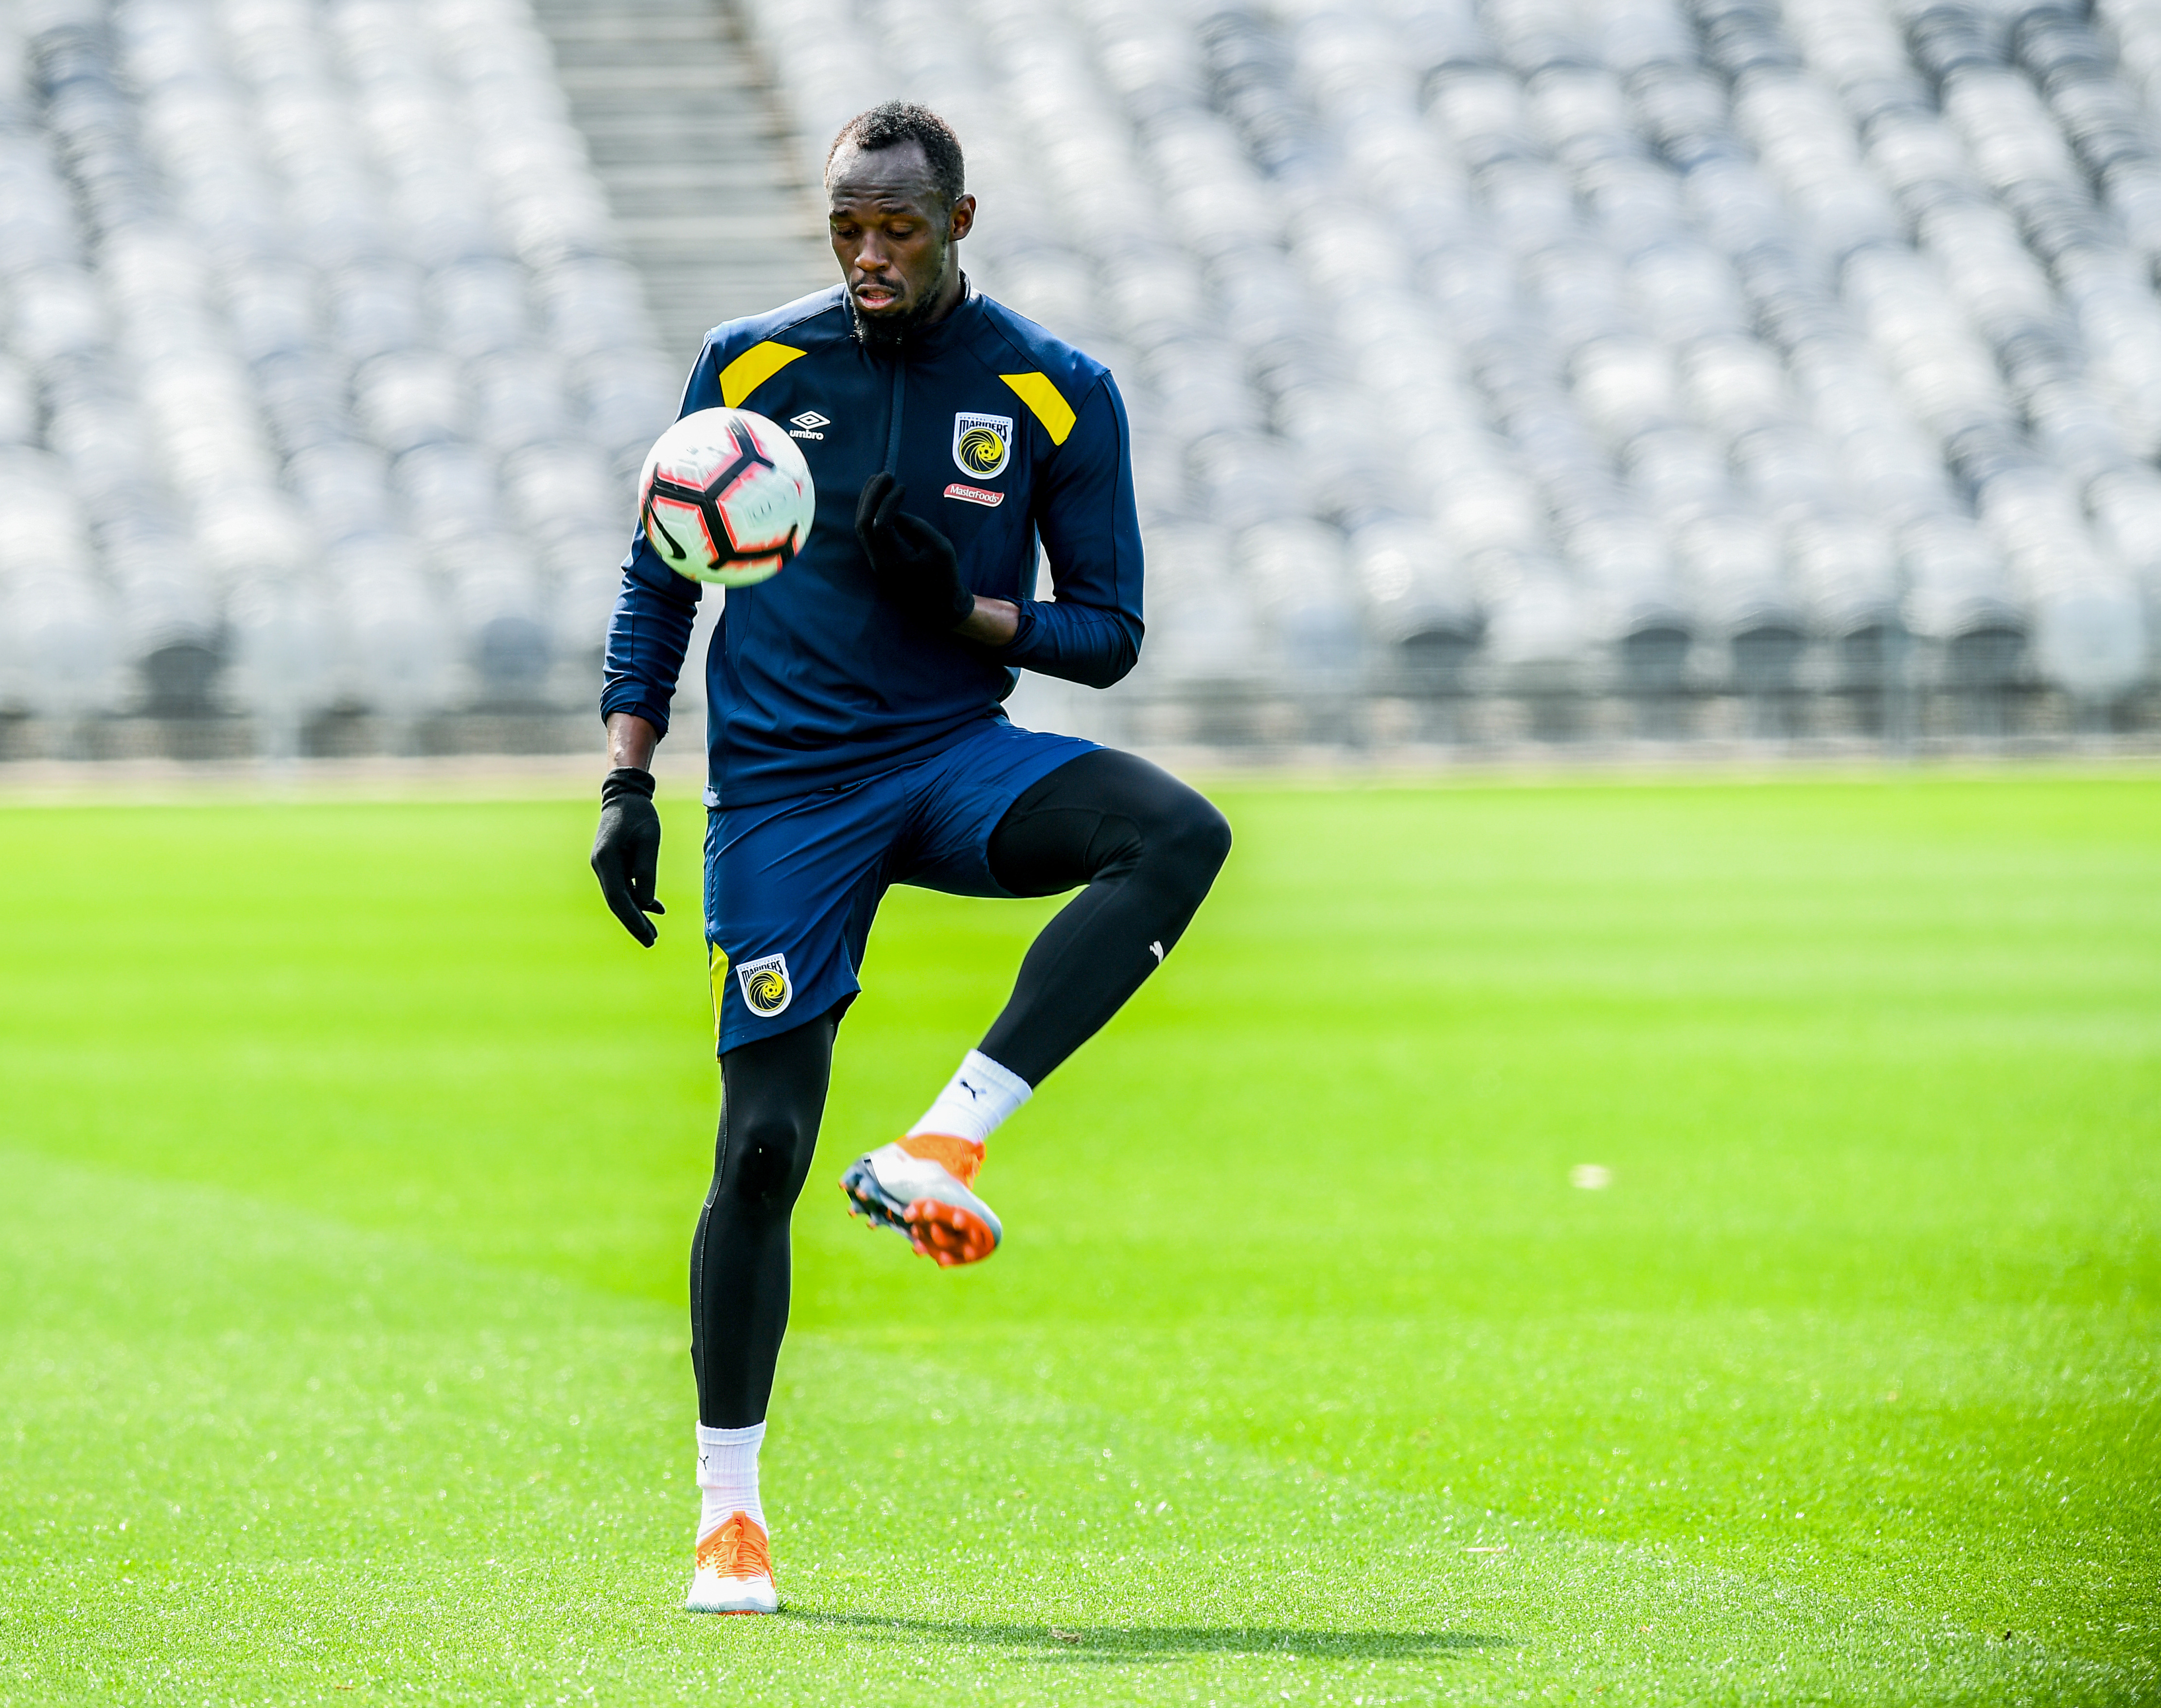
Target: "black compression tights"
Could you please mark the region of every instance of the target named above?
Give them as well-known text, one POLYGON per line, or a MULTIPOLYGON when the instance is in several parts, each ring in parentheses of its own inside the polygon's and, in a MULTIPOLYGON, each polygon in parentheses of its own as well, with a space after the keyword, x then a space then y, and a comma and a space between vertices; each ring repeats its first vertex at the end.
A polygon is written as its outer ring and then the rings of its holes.
MULTIPOLYGON (((1036 1086, 1110 1018, 1177 943, 1229 852, 1230 828, 1206 799, 1145 760, 1101 749, 1072 760, 1027 790, 1000 820, 987 849, 992 876, 1014 895, 1039 896, 1086 887, 1041 932, 1024 958, 1012 997, 980 1046, 983 1053, 1036 1086)), ((827 1087, 838 1010, 803 1026, 723 1054, 723 1107, 713 1181, 697 1225, 691 1258, 692 1345, 701 1422, 711 1427, 742 1427, 764 1418, 789 1310, 790 1212, 808 1175, 827 1087)))
POLYGON ((1000 820, 987 850, 992 872, 1002 886, 1018 896, 1043 896, 1086 886, 1041 932, 1023 959, 1012 997, 980 1046, 982 1053, 1035 1086, 1113 1016, 1177 943, 1228 855, 1232 832, 1220 812, 1202 796, 1157 767, 1127 753, 1101 748, 1070 761, 1027 790, 1000 820))
POLYGON ((810 1169, 824 1104, 838 1013, 789 1031, 738 1047, 722 1054, 722 1106, 713 1179, 694 1235, 690 1268, 692 1355, 701 1422, 711 1427, 743 1427, 763 1419, 788 1316, 790 1286, 789 1218, 810 1169))

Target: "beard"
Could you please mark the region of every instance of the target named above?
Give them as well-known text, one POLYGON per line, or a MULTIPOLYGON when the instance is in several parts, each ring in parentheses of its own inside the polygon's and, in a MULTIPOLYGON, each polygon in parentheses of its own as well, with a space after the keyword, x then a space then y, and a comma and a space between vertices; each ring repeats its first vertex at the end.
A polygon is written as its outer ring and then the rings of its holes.
MULTIPOLYGON (((862 312, 857 305, 851 292, 846 294, 851 324, 857 340, 865 348, 890 353, 905 346, 917 331, 931 322, 931 310, 938 294, 935 287, 905 311, 872 316, 862 312)), ((964 299, 968 289, 965 273, 962 281, 964 299)))
POLYGON ((857 308, 851 295, 848 300, 856 337, 866 348, 887 351, 895 351, 907 344, 912 333, 924 324, 930 300, 926 298, 904 311, 871 316, 857 308))

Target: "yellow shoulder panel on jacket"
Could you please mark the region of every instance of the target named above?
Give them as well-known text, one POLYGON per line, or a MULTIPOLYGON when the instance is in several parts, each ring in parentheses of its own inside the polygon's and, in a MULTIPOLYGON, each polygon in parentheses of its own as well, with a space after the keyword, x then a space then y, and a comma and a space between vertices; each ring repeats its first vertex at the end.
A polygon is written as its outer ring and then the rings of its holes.
POLYGON ((1041 372, 1004 375, 999 377, 1022 399, 1049 433, 1054 445, 1062 445, 1075 424, 1076 414, 1051 381, 1041 372))
POLYGON ((721 372, 719 377, 724 405, 730 408, 739 407, 758 388, 789 363, 805 354, 804 351, 768 341, 756 344, 735 358, 721 372))

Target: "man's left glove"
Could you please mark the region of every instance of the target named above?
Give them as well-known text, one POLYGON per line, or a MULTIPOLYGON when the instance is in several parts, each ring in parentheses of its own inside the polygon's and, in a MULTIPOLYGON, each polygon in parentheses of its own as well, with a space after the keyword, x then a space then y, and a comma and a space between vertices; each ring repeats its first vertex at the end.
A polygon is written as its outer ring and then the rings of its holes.
POLYGON ((651 947, 657 937, 657 930, 645 914, 664 914, 664 908, 654 894, 662 825, 653 800, 655 782, 651 772, 633 767, 617 767, 607 773, 601 789, 602 810, 590 861, 608 905, 624 926, 643 946, 651 947))
POLYGON ((898 509, 906 490, 890 472, 879 471, 867 482, 860 494, 855 524, 857 537, 873 568, 881 592, 916 621, 942 633, 950 633, 974 612, 974 596, 961 580, 953 543, 929 523, 898 509))

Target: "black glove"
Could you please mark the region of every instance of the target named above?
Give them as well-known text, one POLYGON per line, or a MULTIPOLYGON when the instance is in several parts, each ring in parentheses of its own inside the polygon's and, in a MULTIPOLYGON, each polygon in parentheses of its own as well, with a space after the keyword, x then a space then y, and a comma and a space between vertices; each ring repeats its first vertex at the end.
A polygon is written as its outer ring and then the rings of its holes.
POLYGON ((664 914, 664 908, 654 895, 662 826, 653 801, 654 778, 650 772, 632 767, 617 767, 607 773, 601 788, 602 810, 590 861, 608 905, 624 926, 643 946, 651 947, 657 937, 656 928, 643 915, 664 914))
POLYGON ((880 591, 914 620, 941 632, 950 633, 974 613, 974 596, 960 578, 956 550, 950 540, 928 523, 898 510, 905 489, 891 473, 880 471, 867 481, 859 497, 855 525, 857 537, 875 571, 880 591))

